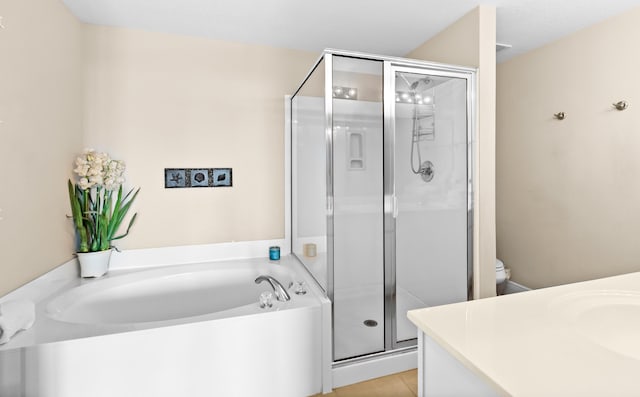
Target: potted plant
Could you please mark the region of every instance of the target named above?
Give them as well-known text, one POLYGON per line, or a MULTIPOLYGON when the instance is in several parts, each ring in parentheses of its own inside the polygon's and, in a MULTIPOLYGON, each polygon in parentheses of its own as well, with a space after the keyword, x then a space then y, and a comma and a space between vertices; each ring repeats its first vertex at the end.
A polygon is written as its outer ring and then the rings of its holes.
POLYGON ((68 180, 68 188, 73 220, 77 236, 78 247, 77 254, 80 263, 81 277, 100 277, 108 271, 109 262, 113 246, 112 241, 125 237, 129 232, 136 218, 137 214, 132 215, 125 233, 116 235, 139 190, 132 189, 123 196, 123 186, 125 165, 123 161, 114 160, 106 153, 97 152, 88 148, 84 153, 77 158, 74 172, 77 176, 77 183, 68 180))

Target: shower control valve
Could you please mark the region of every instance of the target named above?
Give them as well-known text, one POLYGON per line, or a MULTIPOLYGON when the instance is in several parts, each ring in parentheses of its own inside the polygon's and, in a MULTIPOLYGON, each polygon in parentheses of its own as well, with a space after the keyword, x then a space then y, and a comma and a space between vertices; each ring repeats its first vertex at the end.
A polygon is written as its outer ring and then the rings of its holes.
POLYGON ((423 181, 428 182, 429 182, 433 179, 434 175, 435 172, 433 163, 429 161, 426 161, 421 164, 419 172, 423 181))

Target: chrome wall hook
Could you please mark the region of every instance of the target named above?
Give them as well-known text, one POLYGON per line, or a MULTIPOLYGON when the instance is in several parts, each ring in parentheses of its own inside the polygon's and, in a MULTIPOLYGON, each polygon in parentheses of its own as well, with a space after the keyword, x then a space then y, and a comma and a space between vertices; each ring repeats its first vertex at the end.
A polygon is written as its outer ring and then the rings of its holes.
POLYGON ((559 120, 564 120, 566 116, 565 113, 566 112, 559 112, 554 114, 554 117, 559 120))
POLYGON ((623 100, 616 103, 613 103, 613 105, 616 109, 620 111, 624 110, 628 108, 628 102, 627 102, 623 100))

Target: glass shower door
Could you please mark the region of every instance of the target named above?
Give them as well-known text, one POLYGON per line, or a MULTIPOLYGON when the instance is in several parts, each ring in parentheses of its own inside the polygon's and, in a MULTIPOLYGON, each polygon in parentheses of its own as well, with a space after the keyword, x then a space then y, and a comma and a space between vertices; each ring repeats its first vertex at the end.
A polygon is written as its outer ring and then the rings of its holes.
POLYGON ((406 316, 408 310, 467 300, 468 207, 468 141, 467 98, 468 76, 406 67, 391 67, 388 73, 396 100, 391 106, 391 117, 388 122, 387 167, 386 196, 388 200, 387 215, 387 260, 392 262, 388 275, 396 283, 387 287, 393 289, 389 303, 394 306, 395 316, 388 328, 392 336, 392 347, 399 347, 415 343, 416 329, 406 316))

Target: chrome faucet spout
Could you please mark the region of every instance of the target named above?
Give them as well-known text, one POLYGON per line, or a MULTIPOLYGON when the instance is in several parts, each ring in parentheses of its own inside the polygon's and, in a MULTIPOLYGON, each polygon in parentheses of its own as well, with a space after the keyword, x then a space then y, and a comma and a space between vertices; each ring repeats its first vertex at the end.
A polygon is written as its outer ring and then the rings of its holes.
POLYGON ((275 294, 278 301, 290 301, 291 297, 279 281, 273 277, 268 275, 261 275, 255 279, 255 283, 258 284, 262 282, 262 281, 266 281, 270 284, 273 289, 275 294))

